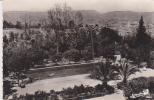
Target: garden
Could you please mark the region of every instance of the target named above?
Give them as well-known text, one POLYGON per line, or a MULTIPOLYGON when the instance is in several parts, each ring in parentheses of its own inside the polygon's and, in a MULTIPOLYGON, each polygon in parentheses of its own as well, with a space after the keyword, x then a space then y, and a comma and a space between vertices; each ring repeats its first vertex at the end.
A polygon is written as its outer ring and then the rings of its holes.
POLYGON ((62 100, 60 99, 65 100, 81 100, 91 98, 102 96, 105 96, 103 95, 114 93, 114 88, 110 86, 108 86, 106 87, 101 84, 99 84, 94 87, 89 86, 85 86, 81 84, 80 86, 75 86, 72 88, 68 87, 70 88, 63 89, 62 91, 56 91, 52 90, 48 93, 43 91, 37 91, 33 94, 20 95, 18 98, 15 94, 13 97, 13 100, 62 100))

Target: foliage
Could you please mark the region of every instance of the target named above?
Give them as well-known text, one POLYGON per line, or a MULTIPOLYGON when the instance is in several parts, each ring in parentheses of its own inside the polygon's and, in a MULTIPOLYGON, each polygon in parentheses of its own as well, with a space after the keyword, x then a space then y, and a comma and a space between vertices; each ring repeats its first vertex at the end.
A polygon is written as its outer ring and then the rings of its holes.
POLYGON ((10 36, 9 41, 11 42, 15 40, 15 36, 13 32, 12 32, 8 35, 10 35, 9 38, 10 36))
POLYGON ((62 57, 62 55, 60 54, 56 54, 52 56, 51 59, 54 63, 55 62, 61 61, 62 57))
POLYGON ((14 92, 16 91, 11 88, 13 87, 10 81, 4 80, 3 83, 3 96, 9 95, 13 93, 14 92))
POLYGON ((3 28, 14 28, 15 27, 11 22, 7 22, 5 19, 3 22, 3 28))
POLYGON ((141 18, 139 22, 139 26, 138 27, 136 36, 135 41, 135 48, 139 48, 138 51, 140 53, 139 57, 140 61, 148 61, 149 59, 149 53, 150 55, 149 51, 150 52, 149 48, 150 50, 151 37, 146 33, 146 29, 144 25, 143 17, 141 15, 141 18))
POLYGON ((4 49, 8 44, 9 42, 9 40, 5 34, 3 37, 3 45, 4 49))
POLYGON ((99 35, 98 36, 98 41, 97 39, 98 43, 98 51, 99 55, 106 57, 109 56, 113 56, 114 54, 115 49, 116 45, 116 43, 120 43, 122 39, 118 34, 118 32, 114 30, 109 28, 103 27, 100 31, 99 35))
POLYGON ((121 66, 116 66, 117 68, 116 69, 118 70, 116 70, 120 75, 122 79, 124 84, 127 84, 127 80, 131 74, 134 74, 137 70, 138 72, 138 68, 135 66, 129 64, 128 60, 124 59, 122 59, 120 65, 121 66))
POLYGON ((115 51, 115 47, 114 43, 111 44, 106 45, 108 46, 100 46, 98 49, 99 55, 104 56, 106 58, 110 56, 112 59, 115 52, 113 51, 115 51))
POLYGON ((17 21, 15 27, 18 29, 22 29, 22 27, 21 22, 17 21))
POLYGON ((143 77, 138 77, 140 78, 136 78, 129 81, 127 85, 125 85, 121 82, 117 84, 119 89, 123 89, 124 91, 124 95, 127 97, 129 97, 133 94, 137 94, 141 93, 144 89, 149 89, 149 91, 152 95, 154 92, 154 87, 153 89, 154 82, 154 78, 152 77, 147 78, 143 77))
POLYGON ((96 67, 94 72, 92 73, 92 77, 94 77, 101 80, 103 84, 103 85, 107 86, 107 81, 112 78, 110 77, 114 74, 114 70, 113 66, 112 66, 110 61, 108 60, 104 62, 100 62, 98 66, 99 67, 96 67))
POLYGON ((133 92, 135 93, 139 93, 140 92, 144 90, 142 89, 146 89, 150 86, 148 86, 149 84, 148 83, 148 79, 143 77, 139 77, 141 78, 137 78, 130 81, 129 84, 131 87, 133 92))
POLYGON ((90 45, 89 47, 87 47, 83 50, 81 54, 84 60, 87 61, 92 59, 92 53, 90 45))
POLYGON ((65 36, 64 32, 61 31, 65 31, 67 29, 73 29, 75 26, 77 22, 75 21, 82 21, 81 18, 82 20, 82 14, 79 14, 75 15, 72 11, 71 7, 70 7, 65 4, 63 6, 59 5, 55 5, 55 7, 48 11, 48 14, 49 26, 53 28, 56 34, 55 39, 56 37, 56 45, 57 53, 58 53, 61 51, 59 50, 61 46, 66 47, 65 44, 66 45, 64 42, 65 45, 60 45, 64 43, 62 42, 66 40, 64 38, 65 36), (77 20, 78 19, 79 19, 81 20, 77 20))
POLYGON ((19 74, 23 71, 25 71, 32 67, 33 67, 33 65, 40 63, 45 58, 46 54, 44 50, 35 48, 33 47, 25 41, 20 42, 16 43, 18 42, 13 42, 9 43, 9 44, 5 49, 4 47, 3 54, 3 62, 4 76, 8 76, 6 75, 10 72, 14 72, 19 74))
POLYGON ((121 40, 121 38, 118 34, 118 32, 112 29, 105 27, 101 29, 100 34, 100 35, 103 40, 102 41, 102 45, 106 45, 114 42, 120 42, 121 40))
POLYGON ((75 61, 76 62, 80 60, 81 56, 78 50, 74 49, 71 49, 69 50, 65 52, 64 52, 63 56, 65 57, 63 58, 69 59, 71 61, 75 61))
POLYGON ((139 22, 139 25, 137 31, 135 44, 137 47, 144 46, 142 47, 149 45, 151 41, 151 39, 149 35, 147 34, 146 33, 146 29, 144 25, 143 17, 141 15, 141 18, 139 22))
POLYGON ((149 86, 148 84, 149 92, 153 94, 154 94, 154 77, 149 77, 148 80, 149 86))
POLYGON ((34 93, 36 94, 33 94, 29 95, 31 94, 22 95, 18 98, 21 100, 45 100, 43 99, 48 100, 60 100, 60 98, 64 99, 65 100, 80 100, 96 97, 101 96, 105 96, 103 95, 114 93, 114 88, 110 86, 105 87, 99 84, 94 87, 89 86, 85 86, 81 84, 80 86, 74 86, 73 88, 67 87, 69 88, 64 89, 61 91, 57 91, 51 90, 50 93, 42 92, 44 91, 38 91, 34 93))

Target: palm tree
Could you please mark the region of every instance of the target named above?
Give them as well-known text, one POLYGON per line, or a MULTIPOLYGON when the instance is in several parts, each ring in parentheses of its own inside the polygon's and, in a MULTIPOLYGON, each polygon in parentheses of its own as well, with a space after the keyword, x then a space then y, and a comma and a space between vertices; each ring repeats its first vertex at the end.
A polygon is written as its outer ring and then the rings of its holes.
POLYGON ((109 60, 108 58, 107 60, 103 61, 102 60, 99 64, 99 66, 96 70, 96 74, 97 72, 98 76, 102 82, 103 85, 106 86, 107 86, 107 82, 109 79, 111 75, 111 73, 112 75, 114 71, 113 66, 112 66, 110 61, 109 60))
POLYGON ((122 59, 121 62, 120 66, 117 67, 117 71, 120 75, 122 79, 122 82, 125 84, 127 84, 127 80, 131 74, 134 74, 137 70, 138 72, 138 68, 136 66, 132 66, 132 65, 128 63, 130 62, 126 59, 122 59))

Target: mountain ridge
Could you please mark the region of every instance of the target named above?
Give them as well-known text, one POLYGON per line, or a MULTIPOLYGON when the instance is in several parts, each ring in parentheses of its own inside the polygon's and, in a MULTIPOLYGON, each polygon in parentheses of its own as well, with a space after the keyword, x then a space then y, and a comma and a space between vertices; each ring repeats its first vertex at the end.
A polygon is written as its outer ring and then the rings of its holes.
MULTIPOLYGON (((111 20, 116 21, 114 22, 123 21, 138 21, 141 15, 142 16, 143 16, 145 21, 148 23, 154 23, 154 12, 143 12, 127 11, 114 11, 103 13, 101 13, 95 10, 79 10, 83 15, 84 21, 82 21, 86 24, 102 24, 106 23, 111 20)), ((16 23, 16 21, 21 21, 22 23, 25 16, 30 16, 32 21, 37 22, 42 18, 47 18, 47 12, 40 11, 35 12, 31 11, 6 11, 8 12, 4 12, 4 20, 7 20, 9 22, 16 23)))

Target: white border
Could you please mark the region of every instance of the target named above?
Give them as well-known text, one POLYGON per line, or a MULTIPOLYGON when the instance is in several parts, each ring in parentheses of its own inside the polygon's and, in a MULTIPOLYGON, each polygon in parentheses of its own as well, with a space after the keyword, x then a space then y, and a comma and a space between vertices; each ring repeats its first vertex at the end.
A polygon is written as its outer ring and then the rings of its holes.
POLYGON ((3 22, 2 24, 3 20, 3 8, 2 7, 3 1, 0 0, 0 100, 3 100, 3 69, 2 71, 3 67, 1 66, 3 66, 2 62, 3 54, 3 41, 2 43, 3 39, 2 41, 3 33, 3 22))

